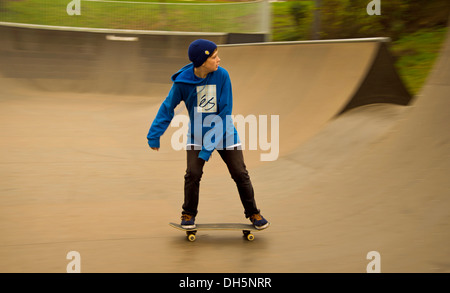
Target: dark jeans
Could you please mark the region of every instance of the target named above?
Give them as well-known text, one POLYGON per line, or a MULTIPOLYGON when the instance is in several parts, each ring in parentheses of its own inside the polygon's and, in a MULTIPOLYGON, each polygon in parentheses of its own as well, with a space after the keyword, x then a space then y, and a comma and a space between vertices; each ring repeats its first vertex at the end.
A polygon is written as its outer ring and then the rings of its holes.
MULTIPOLYGON (((254 214, 259 212, 256 206, 253 187, 247 170, 244 161, 242 150, 238 147, 230 149, 217 150, 227 166, 232 178, 236 183, 239 195, 244 208, 244 213, 247 218, 254 214)), ((185 187, 184 189, 185 195, 183 207, 183 213, 196 216, 198 211, 197 209, 199 201, 199 193, 200 181, 203 173, 203 169, 205 162, 203 159, 198 158, 200 150, 195 150, 193 146, 187 148, 187 168, 185 176, 185 187)))

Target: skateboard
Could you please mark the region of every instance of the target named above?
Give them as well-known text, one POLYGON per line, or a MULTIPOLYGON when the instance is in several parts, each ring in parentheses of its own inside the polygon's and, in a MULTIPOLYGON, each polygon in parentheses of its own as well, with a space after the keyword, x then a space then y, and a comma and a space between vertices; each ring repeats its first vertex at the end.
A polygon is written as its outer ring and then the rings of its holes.
POLYGON ((196 228, 192 229, 187 229, 183 228, 180 224, 173 223, 169 223, 170 226, 176 229, 181 230, 186 232, 187 239, 192 242, 196 240, 196 232, 199 230, 233 230, 237 231, 241 230, 245 239, 249 241, 253 241, 256 237, 251 233, 257 231, 261 231, 267 229, 269 226, 263 229, 256 229, 253 225, 249 224, 237 223, 220 223, 200 224, 196 224, 196 228))

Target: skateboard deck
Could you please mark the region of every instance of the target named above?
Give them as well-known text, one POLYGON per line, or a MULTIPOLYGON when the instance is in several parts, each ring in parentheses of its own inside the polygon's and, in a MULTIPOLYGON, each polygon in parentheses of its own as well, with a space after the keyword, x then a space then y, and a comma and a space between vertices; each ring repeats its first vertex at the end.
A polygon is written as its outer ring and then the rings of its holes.
POLYGON ((242 231, 245 238, 250 241, 253 241, 255 237, 251 232, 258 232, 267 229, 268 227, 261 229, 256 229, 253 225, 249 224, 237 223, 218 223, 200 224, 196 224, 196 228, 192 229, 188 229, 182 228, 181 224, 173 223, 169 223, 170 226, 176 229, 181 230, 186 232, 187 239, 192 242, 196 240, 196 232, 199 230, 229 230, 242 231))

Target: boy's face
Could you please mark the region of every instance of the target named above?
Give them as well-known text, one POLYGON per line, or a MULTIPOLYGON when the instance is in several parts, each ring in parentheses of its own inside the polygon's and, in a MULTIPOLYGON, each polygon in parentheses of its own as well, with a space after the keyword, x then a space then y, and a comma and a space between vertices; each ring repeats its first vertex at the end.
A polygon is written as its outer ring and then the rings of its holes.
POLYGON ((212 72, 217 70, 219 66, 220 62, 220 59, 218 55, 218 51, 217 48, 209 58, 204 62, 202 66, 206 68, 208 72, 212 72))

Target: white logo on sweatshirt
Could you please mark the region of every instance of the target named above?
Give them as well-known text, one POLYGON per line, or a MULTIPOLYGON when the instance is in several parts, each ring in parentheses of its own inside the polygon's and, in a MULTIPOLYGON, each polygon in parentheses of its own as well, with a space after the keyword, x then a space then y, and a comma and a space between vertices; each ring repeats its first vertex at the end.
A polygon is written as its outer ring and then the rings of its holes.
POLYGON ((216 113, 217 111, 216 85, 214 84, 212 85, 197 86, 197 111, 201 113, 216 113))

